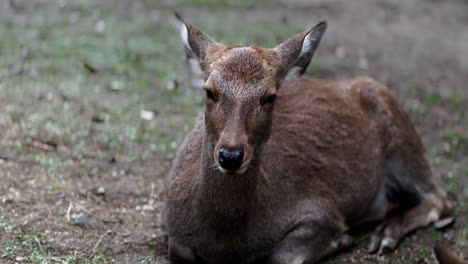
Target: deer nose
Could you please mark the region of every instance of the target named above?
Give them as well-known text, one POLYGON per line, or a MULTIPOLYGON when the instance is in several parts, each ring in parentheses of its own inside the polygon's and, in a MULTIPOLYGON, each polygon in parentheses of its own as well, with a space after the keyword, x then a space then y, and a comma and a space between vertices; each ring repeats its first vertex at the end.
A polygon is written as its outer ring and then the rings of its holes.
POLYGON ((219 152, 219 156, 218 160, 221 167, 227 170, 232 171, 236 170, 240 168, 243 162, 243 151, 241 148, 235 149, 230 150, 232 149, 221 148, 219 152))

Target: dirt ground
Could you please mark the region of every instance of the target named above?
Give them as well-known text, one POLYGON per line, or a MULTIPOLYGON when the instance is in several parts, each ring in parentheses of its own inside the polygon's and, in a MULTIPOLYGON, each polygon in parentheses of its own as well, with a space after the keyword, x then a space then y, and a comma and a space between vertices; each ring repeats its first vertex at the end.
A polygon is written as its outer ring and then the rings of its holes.
POLYGON ((468 2, 463 0, 416 0, 410 1, 384 0, 288 0, 231 2, 226 0, 96 1, 9 0, 0 2, 0 263, 164 263, 165 248, 160 239, 159 221, 165 177, 177 147, 203 109, 201 91, 191 88, 181 43, 170 22, 173 8, 221 42, 272 46, 295 33, 308 29, 321 19, 328 19, 329 27, 307 74, 319 77, 345 79, 360 75, 369 75, 389 86, 409 113, 423 141, 434 173, 444 187, 458 197, 458 205, 453 214, 458 219, 452 228, 440 231, 430 227, 416 232, 404 240, 396 251, 383 257, 368 255, 365 251, 368 235, 361 235, 352 249, 330 259, 326 263, 435 263, 431 248, 436 242, 444 243, 468 257, 468 114, 468 2))

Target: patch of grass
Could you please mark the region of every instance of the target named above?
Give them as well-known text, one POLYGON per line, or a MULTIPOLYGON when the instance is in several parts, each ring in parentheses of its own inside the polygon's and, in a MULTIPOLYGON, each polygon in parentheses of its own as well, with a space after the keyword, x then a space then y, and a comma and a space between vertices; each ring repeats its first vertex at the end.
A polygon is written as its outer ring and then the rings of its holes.
POLYGON ((457 131, 452 128, 449 128, 443 131, 443 137, 446 141, 444 147, 445 154, 449 156, 450 157, 452 157, 458 154, 460 155, 464 155, 468 154, 468 135, 465 134, 457 131))
POLYGON ((422 259, 427 259, 431 257, 432 253, 432 251, 431 250, 427 248, 422 247, 417 249, 416 248, 415 253, 416 257, 422 259))
POLYGON ((439 242, 443 240, 443 235, 440 231, 436 230, 433 228, 430 230, 431 240, 435 242, 439 242))
POLYGON ((461 177, 458 175, 453 175, 450 179, 450 180, 445 189, 446 189, 447 192, 455 193, 459 193, 461 191, 462 183, 462 177, 461 177))
POLYGON ((155 248, 157 246, 157 242, 153 240, 151 241, 150 241, 147 243, 148 247, 153 248, 155 248))
POLYGON ((451 108, 459 114, 462 118, 466 116, 465 110, 467 109, 465 107, 468 103, 463 96, 459 95, 455 95, 451 97, 449 101, 450 105, 451 108))
MULTIPOLYGON (((177 72, 183 71, 183 50, 177 35, 168 23, 162 23, 157 30, 150 20, 140 16, 132 16, 123 23, 119 16, 103 8, 99 13, 90 11, 97 7, 90 0, 77 3, 67 3, 60 5, 44 4, 40 12, 34 13, 30 19, 36 22, 33 29, 35 34, 16 34, 31 30, 27 25, 15 24, 11 27, 0 27, 0 36, 11 36, 1 43, 2 53, 20 55, 21 50, 16 47, 26 47, 28 55, 24 58, 25 70, 20 77, 13 72, 5 72, 6 78, 0 84, 0 94, 12 103, 5 106, 9 115, 4 133, 7 138, 18 139, 21 143, 27 138, 37 139, 43 142, 50 141, 67 149, 73 158, 94 157, 105 159, 118 155, 126 160, 145 159, 159 151, 173 150, 170 148, 150 148, 139 152, 139 146, 150 145, 157 145, 160 138, 179 130, 181 134, 189 129, 200 109, 199 98, 175 91, 171 93, 165 89, 166 83, 177 79, 177 72), (175 109, 182 106, 185 115, 189 118, 184 124, 184 130, 167 128, 175 109), (157 110, 160 116, 149 122, 140 120, 139 111, 142 105, 157 110), (91 116, 101 116, 104 121, 101 125, 93 123, 91 116), (105 26, 101 33, 95 30, 97 22, 102 22, 105 26), (91 74, 83 66, 85 62, 97 72, 91 74), (74 15, 76 21, 70 22, 70 15, 74 15), (167 101, 173 101, 173 105, 169 105, 167 101), (172 54, 180 54, 179 58, 172 54), (53 21, 47 18, 54 17, 53 21)), ((52 154, 43 153, 34 155, 28 154, 28 158, 43 166, 50 168, 51 173, 62 167, 63 163, 56 162, 52 154)), ((17 146, 15 152, 30 153, 25 144, 17 146)), ((2 62, 15 63, 15 55, 6 61, 2 55, 2 62)))
POLYGON ((451 111, 458 113, 462 118, 465 117, 465 109, 468 102, 463 95, 459 94, 452 95, 451 97, 443 97, 438 94, 428 94, 427 90, 418 82, 410 82, 408 85, 408 92, 409 96, 415 99, 421 100, 425 105, 432 106, 438 106, 443 107, 451 111))
POLYGON ((144 257, 140 258, 139 263, 142 264, 151 264, 156 263, 154 259, 154 257, 150 256, 146 257, 144 257))
POLYGON ((440 96, 436 95, 429 95, 431 96, 426 96, 423 98, 423 102, 428 105, 433 106, 438 106, 442 105, 443 101, 443 100, 440 96))
POLYGON ((0 259, 10 260, 20 262, 39 264, 49 263, 66 264, 85 264, 83 263, 98 264, 109 263, 110 259, 99 254, 90 258, 82 256, 76 251, 66 252, 65 254, 61 253, 58 257, 57 255, 47 251, 43 251, 41 242, 49 239, 46 234, 42 230, 34 229, 31 231, 27 231, 15 228, 3 221, 0 226, 12 237, 11 244, 1 251, 0 259))
POLYGON ((13 231, 14 227, 11 225, 3 221, 0 221, 0 229, 4 231, 2 232, 11 233, 13 231))

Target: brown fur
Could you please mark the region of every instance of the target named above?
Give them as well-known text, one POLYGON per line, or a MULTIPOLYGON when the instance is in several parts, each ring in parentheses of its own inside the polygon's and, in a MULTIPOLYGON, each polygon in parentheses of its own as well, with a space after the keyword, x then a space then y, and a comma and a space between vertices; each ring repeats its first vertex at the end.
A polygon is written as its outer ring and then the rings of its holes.
POLYGON ((437 260, 439 264, 468 264, 468 260, 463 259, 463 258, 444 245, 439 244, 434 247, 434 252, 437 260))
POLYGON ((407 114, 401 109, 389 90, 374 80, 364 77, 347 82, 301 78, 283 83, 284 71, 295 60, 284 60, 285 52, 297 56, 306 35, 302 34, 275 49, 236 47, 219 48, 208 53, 201 61, 208 62, 206 88, 215 93, 216 101, 207 99, 205 116, 187 136, 177 154, 169 178, 164 222, 169 240, 169 257, 172 263, 312 263, 340 248, 346 231, 358 224, 371 220, 385 220, 375 234, 380 250, 388 241, 396 243, 411 230, 434 222, 451 207, 443 190, 436 184, 424 155, 423 147, 407 114), (236 173, 223 172, 217 163, 219 149, 225 146, 241 147, 246 151, 243 167, 236 173), (262 99, 271 94, 278 94, 275 104, 261 105, 262 99), (394 216, 394 208, 402 208, 402 213, 394 216), (395 223, 402 223, 413 228, 406 228, 395 223))

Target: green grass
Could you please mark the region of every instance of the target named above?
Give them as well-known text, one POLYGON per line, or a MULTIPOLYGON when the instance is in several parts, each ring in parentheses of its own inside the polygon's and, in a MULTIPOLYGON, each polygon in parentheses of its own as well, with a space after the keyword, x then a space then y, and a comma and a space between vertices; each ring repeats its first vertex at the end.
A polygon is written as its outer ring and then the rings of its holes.
POLYGON ((446 154, 452 157, 458 154, 460 157, 460 155, 465 156, 468 152, 468 135, 465 134, 461 132, 454 130, 454 128, 448 128, 443 131, 443 137, 446 141, 445 150, 446 154))
MULTIPOLYGON (((72 190, 70 171, 77 171, 80 177, 88 177, 92 169, 81 165, 83 160, 97 160, 108 161, 115 157, 120 162, 148 161, 162 155, 171 158, 184 133, 190 129, 201 107, 201 95, 188 89, 168 90, 167 83, 180 79, 185 69, 183 48, 165 13, 162 20, 156 23, 146 16, 127 16, 93 1, 68 1, 63 6, 58 2, 42 3, 37 11, 28 15, 28 22, 12 16, 0 16, 0 114, 0 127, 3 139, 0 152, 14 153, 24 164, 38 166, 44 169, 45 176, 37 175, 37 179, 48 177, 40 188, 50 188, 55 192, 66 192, 72 190), (144 120, 139 117, 141 108, 157 112, 153 120, 144 120), (105 28, 102 32, 96 32, 96 24, 103 20, 105 28), (90 67, 97 71, 91 73, 90 67)), ((52 235, 42 231, 16 228, 13 213, 7 216, 11 224, 0 222, 0 262, 12 262, 20 260, 25 263, 109 263, 112 259, 99 253, 93 256, 75 249, 58 245, 59 251, 40 249, 37 241, 48 240, 52 235)), ((84 240, 96 240, 96 232, 86 232, 84 240)), ((142 257, 141 263, 151 263, 152 257, 142 257)), ((15 1, 21 7, 31 3, 15 1)), ((65 219, 63 211, 57 218, 65 219)), ((15 207, 14 199, 10 206, 15 207)))
POLYGON ((420 100, 426 105, 431 106, 437 106, 446 108, 458 114, 463 118, 465 117, 465 108, 468 101, 466 95, 460 94, 456 94, 449 96, 443 96, 439 94, 429 94, 425 88, 421 84, 417 82, 411 82, 407 84, 408 95, 413 98, 420 100))
MULTIPOLYGON (((17 152, 25 147, 23 143, 25 138, 49 142, 68 147, 74 157, 86 157, 92 153, 101 158, 107 158, 109 153, 123 154, 129 160, 149 155, 145 151, 155 152, 173 150, 164 143, 160 143, 161 134, 170 134, 173 130, 165 129, 170 121, 175 109, 183 109, 176 114, 183 115, 192 123, 200 107, 199 97, 192 92, 170 91, 165 88, 168 81, 176 80, 176 72, 183 70, 183 55, 182 48, 176 36, 168 24, 159 25, 163 29, 156 30, 151 21, 141 16, 132 16, 124 23, 120 22, 121 18, 104 9, 98 19, 89 9, 93 7, 87 0, 67 5, 67 15, 61 14, 64 10, 57 5, 50 4, 31 18, 35 22, 34 29, 25 24, 0 25, 0 34, 3 40, 0 49, 10 55, 3 59, 0 68, 14 64, 22 49, 26 49, 28 54, 24 61, 25 69, 23 74, 17 76, 14 71, 2 72, 3 77, 0 86, 0 94, 2 98, 9 98, 10 105, 7 101, 6 111, 12 126, 5 132, 7 136, 18 140, 17 152), (159 113, 153 121, 144 121, 139 118, 139 112, 143 106, 159 113), (165 145, 147 148, 143 151, 131 151, 135 146, 141 144, 165 145), (79 11, 79 21, 70 23, 68 14, 79 11), (95 31, 95 24, 99 21, 104 21, 105 29, 102 33, 95 31), (91 116, 101 116, 104 122, 99 125, 91 122, 91 116), (97 70, 98 74, 91 74, 84 67, 85 63, 97 70)), ((53 167, 52 159, 34 155, 30 158, 42 165, 53 167)), ((186 131, 190 125, 181 124, 176 129, 186 131)))
POLYGON ((416 256, 421 259, 426 259, 430 258, 432 253, 431 250, 430 250, 426 248, 418 248, 420 249, 416 249, 416 256))
POLYGON ((108 258, 98 254, 89 258, 82 256, 79 252, 75 251, 68 252, 64 254, 45 252, 42 247, 42 241, 48 239, 47 234, 40 230, 34 229, 29 232, 16 228, 5 222, 0 220, 0 228, 2 231, 4 236, 10 238, 10 243, 4 249, 0 248, 0 260, 7 261, 13 261, 25 263, 42 264, 82 264, 86 263, 91 264, 99 264, 110 263, 108 258))
POLYGON ((431 236, 431 240, 435 242, 441 242, 443 239, 443 233, 439 231, 432 228, 430 231, 431 236))

